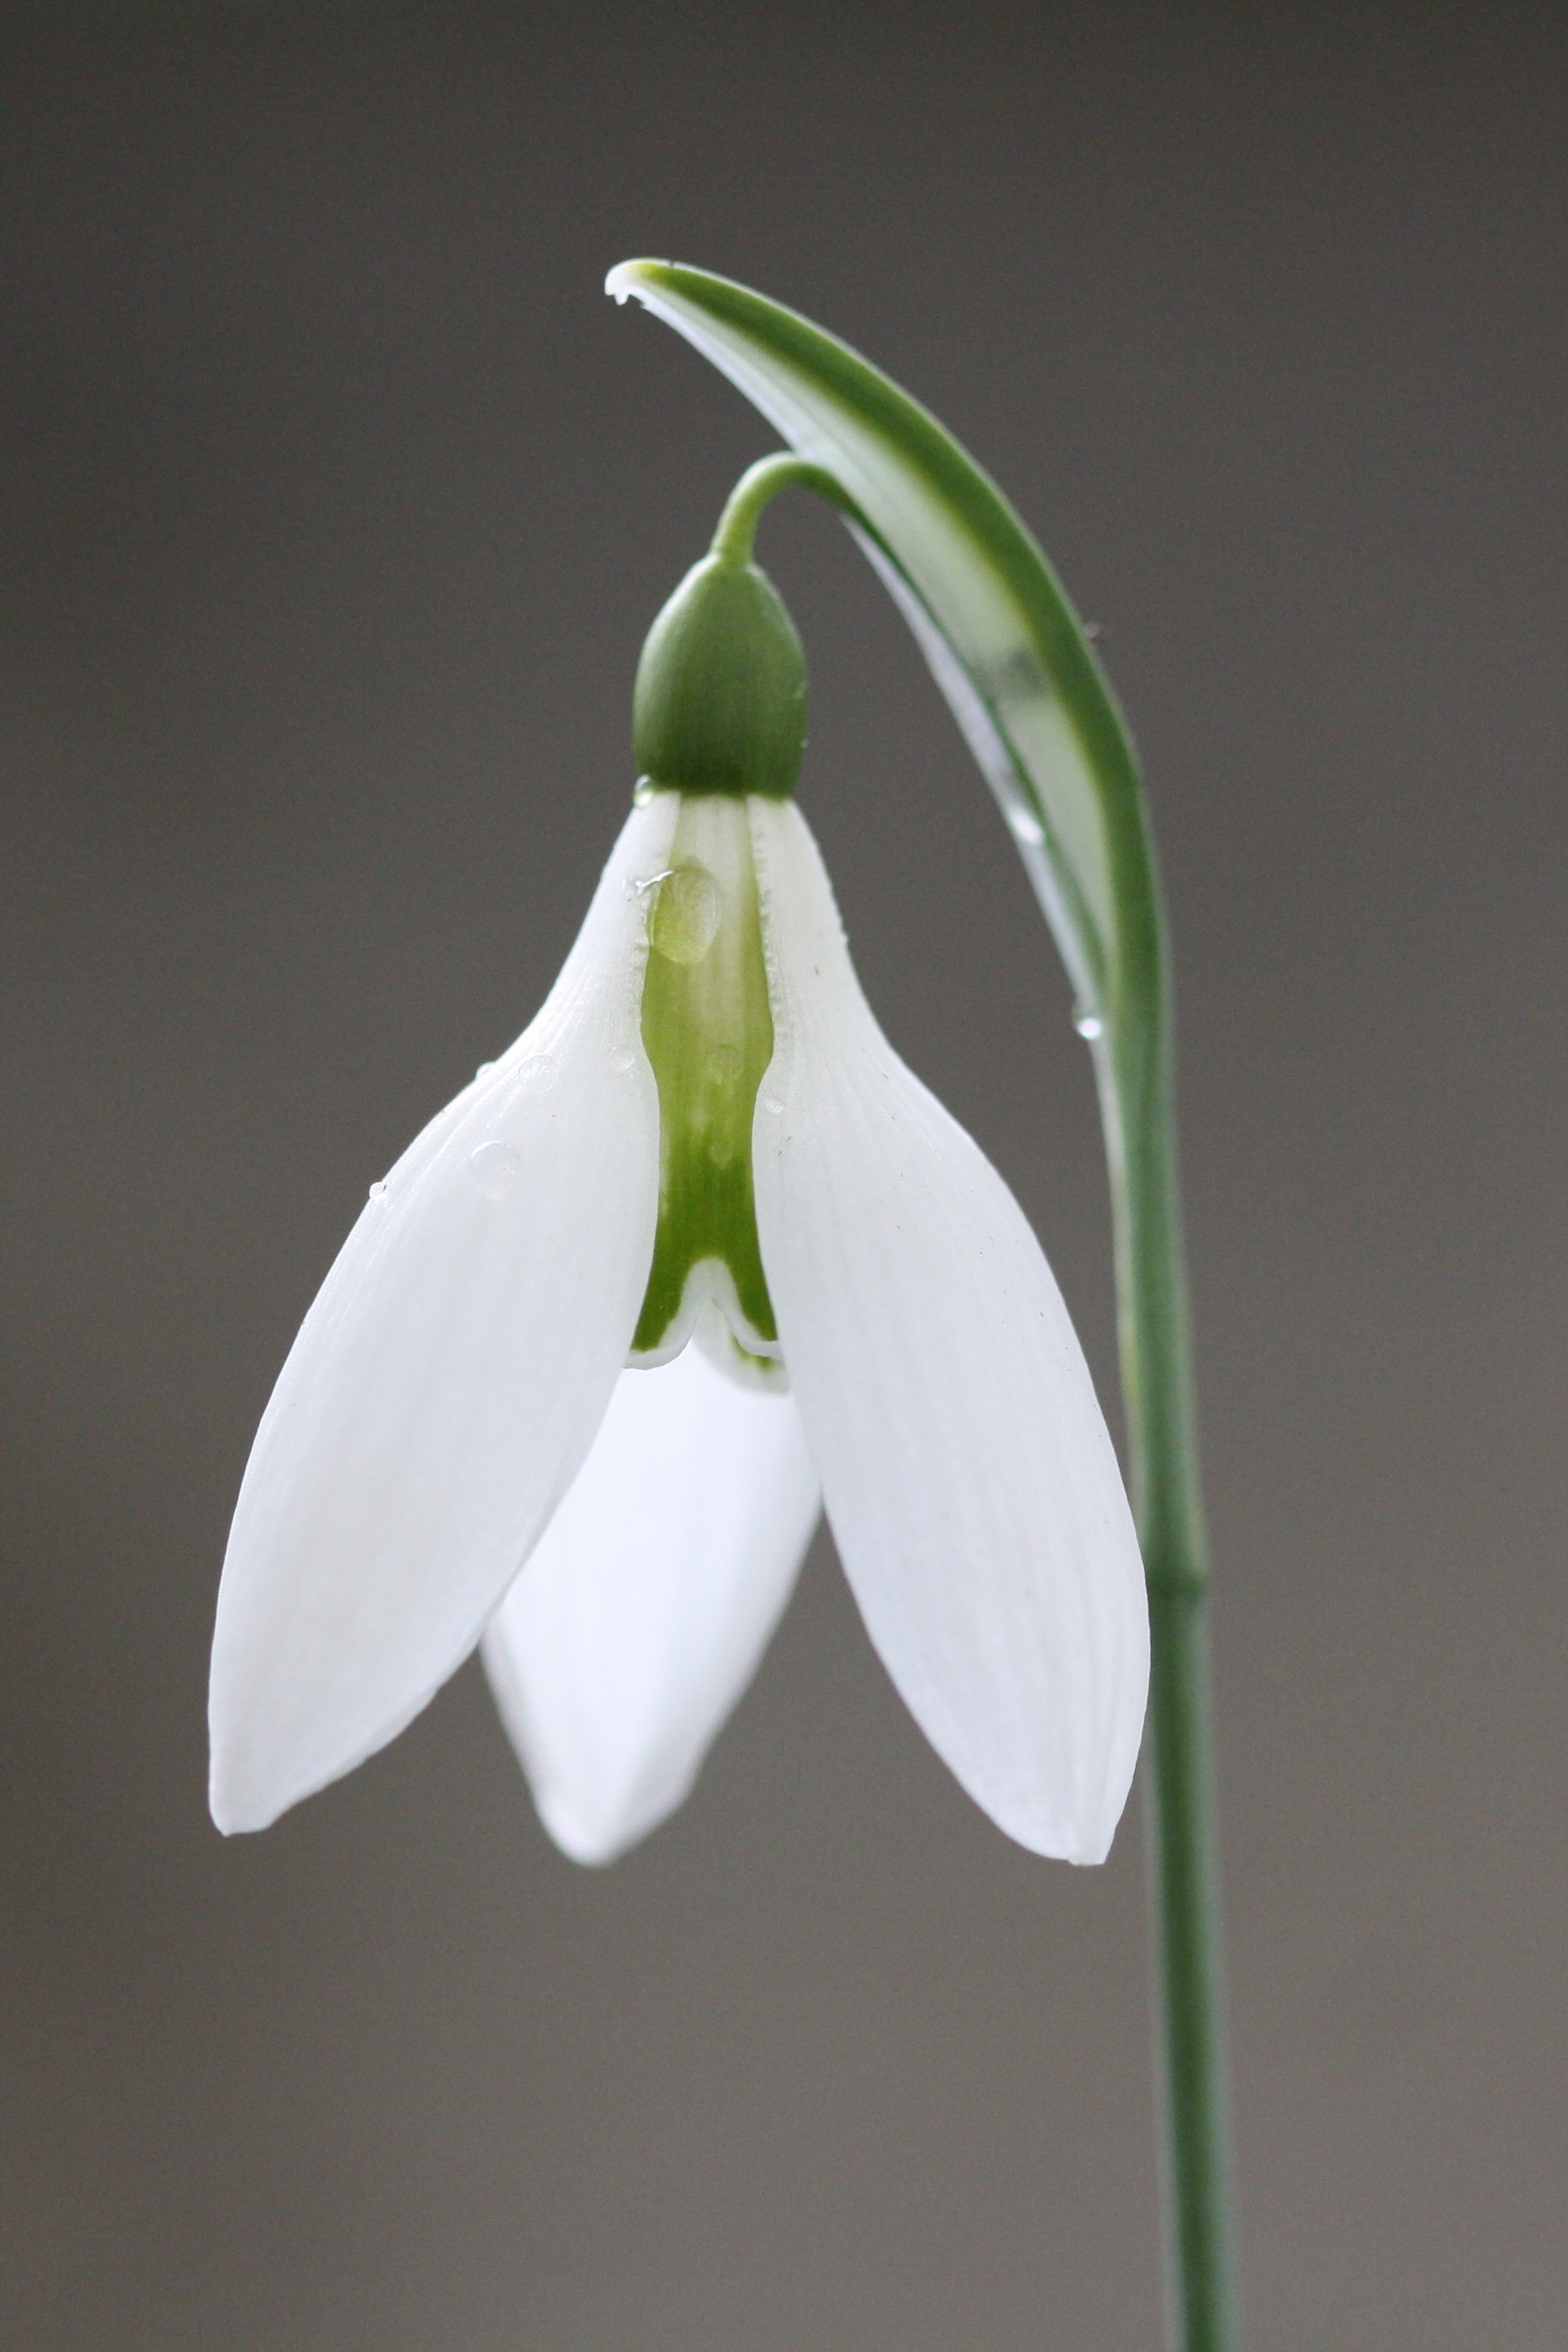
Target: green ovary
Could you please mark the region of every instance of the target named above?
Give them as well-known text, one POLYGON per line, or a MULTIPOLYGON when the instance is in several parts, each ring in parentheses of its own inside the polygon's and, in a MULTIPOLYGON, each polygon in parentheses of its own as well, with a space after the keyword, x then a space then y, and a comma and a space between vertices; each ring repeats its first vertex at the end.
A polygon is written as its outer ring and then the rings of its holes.
POLYGON ((777 1328, 761 1262, 755 1216, 750 1137, 758 1085, 772 1055, 773 1040, 748 824, 744 802, 732 797, 684 795, 667 870, 645 886, 650 950, 643 997, 642 1034, 658 1085, 661 1131, 659 1212, 652 1268, 632 1345, 632 1358, 663 1360, 683 1343, 702 1304, 712 1297, 723 1307, 739 1347, 750 1354, 777 1355, 777 1328), (717 1267, 727 1269, 735 1294, 730 1297, 717 1267), (687 1296, 693 1270, 707 1270, 687 1296))

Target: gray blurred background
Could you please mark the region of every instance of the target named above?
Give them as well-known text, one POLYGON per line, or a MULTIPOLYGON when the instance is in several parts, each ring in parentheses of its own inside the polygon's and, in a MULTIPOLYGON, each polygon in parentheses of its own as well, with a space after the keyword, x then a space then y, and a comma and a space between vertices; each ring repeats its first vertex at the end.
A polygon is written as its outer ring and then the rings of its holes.
MULTIPOLYGON (((1043 1864, 1009 1846, 927 1751, 881 1675, 823 1538, 760 1675, 691 1802, 613 1870, 584 1873, 537 1825, 478 1674, 467 1668, 402 1739, 256 1839, 225 1843, 204 1813, 204 1648, 229 1510, 256 1418, 295 1327, 363 1195, 413 1131, 537 1006, 585 908, 631 785, 630 678, 659 602, 702 548, 727 487, 770 436, 724 383, 664 329, 602 299, 605 268, 642 251, 753 281, 832 327, 907 383, 998 475, 1103 626, 1145 756, 1175 923, 1182 1035, 1186 1170, 1216 1563, 1219 1706, 1245 2280, 1255 2352, 1552 2352, 1568 2340, 1564 1955, 1564 290, 1568 17, 1502 5, 1235 10, 904 4, 12 8, 0 16, 0 783, 4 818, 3 2341, 37 2352, 1152 2352, 1158 2328, 1145 1942, 1137 1808, 1098 1873, 1043 1864)), ((764 527, 814 663, 804 804, 830 855, 862 976, 895 1042, 991 1152, 1031 1213, 1116 1414, 1103 1180, 1084 1050, 1016 858, 903 627, 837 522, 802 499, 764 527)))

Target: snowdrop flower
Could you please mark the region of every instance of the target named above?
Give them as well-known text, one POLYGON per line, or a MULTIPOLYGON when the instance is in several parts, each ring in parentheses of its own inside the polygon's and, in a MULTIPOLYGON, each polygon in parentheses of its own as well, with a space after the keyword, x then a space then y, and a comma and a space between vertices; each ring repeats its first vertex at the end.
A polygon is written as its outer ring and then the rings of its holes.
POLYGON ((915 1717, 965 1788, 1002 1829, 1034 1851, 1090 1863, 1106 1853, 1135 1764, 1147 1684, 1147 1621, 1139 1552, 1113 1447, 1074 1333, 1040 1246, 1000 1176, 887 1044, 859 989, 821 856, 790 796, 803 734, 804 668, 793 625, 753 563, 715 554, 691 574, 656 623, 639 675, 634 732, 644 780, 562 973, 531 1026, 420 1135, 372 1193, 304 1322, 259 1429, 236 1508, 219 1597, 212 1673, 212 1812, 225 1831, 257 1829, 391 1740, 476 1645, 549 1831, 579 1861, 608 1861, 679 1804, 783 1612, 822 1501, 870 1636, 915 1717))

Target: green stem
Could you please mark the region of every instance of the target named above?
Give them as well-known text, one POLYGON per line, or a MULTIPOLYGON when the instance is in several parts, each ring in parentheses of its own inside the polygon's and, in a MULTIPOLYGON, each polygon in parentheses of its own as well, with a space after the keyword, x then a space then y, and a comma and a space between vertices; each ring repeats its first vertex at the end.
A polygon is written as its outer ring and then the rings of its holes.
POLYGON ((1158 887, 1140 793, 1116 863, 1124 989, 1112 1048, 1098 1059, 1115 1213, 1121 1345, 1137 1517, 1148 1585, 1152 1646, 1150 1706, 1144 1773, 1161 2104, 1166 2332, 1171 2352, 1239 2352, 1240 2339, 1233 2277, 1218 1864, 1207 1625, 1207 1559, 1200 1490, 1176 1160, 1168 969, 1158 887))
POLYGON ((751 560, 755 532, 764 509, 779 491, 793 485, 808 488, 843 512, 859 513, 836 478, 822 467, 788 454, 773 454, 753 463, 738 479, 726 504, 713 539, 710 552, 727 562, 744 564, 751 560))
MULTIPOLYGON (((1114 909, 1103 1030, 1095 1051, 1115 1227, 1119 1332, 1135 1510, 1148 1586, 1152 1658, 1145 1783, 1160 2088, 1166 2331, 1170 2352, 1240 2352, 1232 2258, 1218 1863, 1207 1627, 1207 1559, 1200 1487, 1175 1134, 1174 1056, 1165 920, 1148 822, 1132 749, 1108 698, 1080 705, 1092 735, 1114 909)), ((747 563, 758 521, 769 499, 792 483, 824 496, 887 554, 890 542, 831 472, 784 453, 758 461, 737 483, 714 539, 713 552, 728 562, 747 563)), ((1058 658, 1094 675, 1073 623, 1058 658)))
POLYGON ((1174 2352, 1228 2352, 1239 2343, 1228 2230, 1224 2067, 1220 2019, 1216 1854, 1213 1832, 1207 1640, 1202 1591, 1151 1582, 1152 1682, 1145 1788, 1150 1882, 1157 1939, 1159 2020, 1164 2056, 1166 2251, 1167 2335, 1174 2352))

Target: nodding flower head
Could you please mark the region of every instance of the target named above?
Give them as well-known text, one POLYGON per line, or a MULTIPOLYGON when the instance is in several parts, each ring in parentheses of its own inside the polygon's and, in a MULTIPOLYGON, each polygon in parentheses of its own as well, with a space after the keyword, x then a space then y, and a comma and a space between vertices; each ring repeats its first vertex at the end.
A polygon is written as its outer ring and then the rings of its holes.
POLYGON ((1101 1860, 1125 1801, 1142 1730, 1149 1643, 1140 1556, 1116 1460, 1083 1357, 1040 1247, 1001 1177, 887 1044, 858 986, 821 857, 790 795, 804 731, 804 667, 792 624, 746 549, 699 564, 656 622, 638 679, 634 731, 644 779, 562 973, 530 1026, 436 1117, 376 1186, 303 1324, 263 1419, 242 1486, 223 1574, 212 1664, 213 1814, 225 1830, 257 1829, 391 1740, 477 1644, 544 1821, 568 1854, 607 1862, 680 1803, 782 1612, 822 1504, 873 1643, 916 1720, 967 1791, 1004 1831, 1040 1853, 1101 1860))

